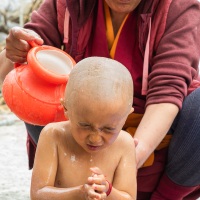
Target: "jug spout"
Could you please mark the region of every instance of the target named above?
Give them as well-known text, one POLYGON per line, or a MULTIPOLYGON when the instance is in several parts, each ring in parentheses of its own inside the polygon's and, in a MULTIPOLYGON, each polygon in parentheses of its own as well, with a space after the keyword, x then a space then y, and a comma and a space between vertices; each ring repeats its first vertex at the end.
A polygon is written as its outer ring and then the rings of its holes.
POLYGON ((47 46, 40 46, 42 47, 32 48, 30 51, 27 58, 28 63, 35 74, 42 79, 50 83, 55 84, 59 84, 66 83, 68 79, 68 76, 72 68, 75 64, 74 60, 71 56, 59 49, 47 46))

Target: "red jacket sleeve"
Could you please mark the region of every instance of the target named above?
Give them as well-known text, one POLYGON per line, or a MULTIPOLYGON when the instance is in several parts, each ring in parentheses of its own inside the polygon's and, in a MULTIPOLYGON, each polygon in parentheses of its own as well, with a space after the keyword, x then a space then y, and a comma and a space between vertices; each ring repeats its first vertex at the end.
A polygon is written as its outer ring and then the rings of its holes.
POLYGON ((149 75, 149 88, 147 94, 147 101, 146 106, 151 104, 160 103, 172 103, 176 105, 180 108, 182 107, 182 103, 184 99, 187 94, 187 90, 192 80, 197 74, 197 70, 199 61, 200 53, 200 3, 196 0, 173 0, 171 4, 169 9, 166 27, 164 35, 161 39, 157 49, 153 57, 149 75))
POLYGON ((37 11, 33 11, 32 15, 31 16, 31 21, 26 24, 25 24, 24 28, 30 29, 34 31, 39 34, 44 41, 45 44, 48 45, 54 46, 58 48, 60 48, 62 44, 63 39, 60 34, 58 29, 57 14, 56 4, 56 0, 44 0, 44 1, 41 5, 37 11))

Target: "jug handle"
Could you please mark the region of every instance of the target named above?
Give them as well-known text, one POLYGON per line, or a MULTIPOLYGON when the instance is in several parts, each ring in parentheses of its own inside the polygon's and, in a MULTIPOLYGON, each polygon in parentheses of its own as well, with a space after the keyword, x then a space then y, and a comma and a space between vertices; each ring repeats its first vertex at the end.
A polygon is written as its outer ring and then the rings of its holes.
MULTIPOLYGON (((28 44, 32 47, 30 48, 41 46, 39 45, 37 43, 36 44, 34 40, 30 40, 26 42, 28 42, 28 44)), ((22 63, 14 63, 14 68, 16 68, 22 65, 22 63)))

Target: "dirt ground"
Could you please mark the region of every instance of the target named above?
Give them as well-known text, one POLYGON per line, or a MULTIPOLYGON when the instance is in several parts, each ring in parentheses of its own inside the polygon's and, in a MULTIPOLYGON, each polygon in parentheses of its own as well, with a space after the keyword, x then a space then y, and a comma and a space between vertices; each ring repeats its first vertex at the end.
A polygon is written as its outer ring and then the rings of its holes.
POLYGON ((15 115, 9 112, 0 113, 0 200, 29 200, 30 198, 29 194, 30 186, 31 175, 32 171, 28 169, 28 160, 26 150, 26 131, 23 122, 18 119, 15 115))

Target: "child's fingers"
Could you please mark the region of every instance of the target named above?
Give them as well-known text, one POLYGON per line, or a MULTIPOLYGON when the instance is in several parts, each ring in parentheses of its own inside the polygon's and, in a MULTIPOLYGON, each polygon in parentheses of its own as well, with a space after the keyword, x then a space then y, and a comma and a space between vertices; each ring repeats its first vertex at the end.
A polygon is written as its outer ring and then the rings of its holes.
POLYGON ((105 198, 107 197, 106 193, 102 193, 101 196, 101 200, 107 199, 105 198))
POLYGON ((88 184, 84 184, 83 189, 84 194, 85 192, 85 200, 94 200, 95 199, 95 195, 96 193, 93 188, 89 185, 88 184))
POLYGON ((90 169, 93 173, 98 175, 102 174, 102 171, 97 167, 91 167, 90 169))
POLYGON ((88 199, 89 199, 96 200, 94 199, 100 200, 101 198, 101 194, 100 194, 96 192, 92 189, 93 190, 89 190, 87 194, 88 199))
POLYGON ((101 193, 96 193, 98 192, 91 191, 88 195, 88 199, 91 200, 89 199, 94 200, 101 200, 106 199, 107 196, 105 192, 101 193))
POLYGON ((105 175, 100 175, 98 176, 88 177, 88 183, 92 184, 93 183, 100 185, 106 185, 106 180, 104 176, 105 175))
POLYGON ((105 185, 103 184, 99 185, 95 184, 93 184, 92 187, 93 188, 95 192, 102 193, 106 192, 107 191, 106 184, 105 185))

